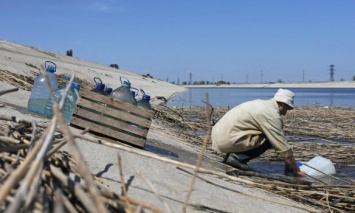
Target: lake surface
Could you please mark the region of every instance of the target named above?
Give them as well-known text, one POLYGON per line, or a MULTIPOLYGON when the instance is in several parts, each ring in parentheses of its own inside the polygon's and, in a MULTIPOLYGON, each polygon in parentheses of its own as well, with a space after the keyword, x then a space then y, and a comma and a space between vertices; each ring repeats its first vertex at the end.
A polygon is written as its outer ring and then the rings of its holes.
MULTIPOLYGON (((268 99, 272 98, 279 88, 218 88, 214 87, 212 88, 189 88, 188 91, 178 94, 168 102, 168 106, 184 107, 203 106, 205 105, 206 93, 208 93, 209 99, 209 103, 214 107, 233 107, 243 102, 258 99, 268 99)), ((315 106, 313 105, 326 106, 351 107, 355 107, 355 88, 286 88, 295 93, 295 101, 294 105, 297 107, 302 106, 315 106)))

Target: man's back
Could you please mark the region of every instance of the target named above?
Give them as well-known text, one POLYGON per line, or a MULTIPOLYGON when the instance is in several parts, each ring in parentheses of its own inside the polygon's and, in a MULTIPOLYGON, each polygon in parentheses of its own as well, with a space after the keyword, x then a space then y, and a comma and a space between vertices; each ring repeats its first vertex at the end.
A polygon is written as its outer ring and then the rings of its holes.
POLYGON ((243 142, 247 140, 249 144, 240 144, 244 150, 248 148, 244 145, 256 146, 257 145, 252 143, 261 143, 264 141, 259 141, 250 137, 254 135, 260 135, 264 134, 264 126, 270 123, 274 123, 282 129, 282 122, 281 117, 277 110, 277 105, 276 101, 272 99, 268 100, 262 100, 258 99, 258 100, 249 101, 241 104, 233 108, 224 115, 215 125, 212 130, 212 140, 214 145, 211 147, 217 151, 223 152, 230 151, 232 145, 236 149, 242 149, 234 145, 239 142, 243 142))

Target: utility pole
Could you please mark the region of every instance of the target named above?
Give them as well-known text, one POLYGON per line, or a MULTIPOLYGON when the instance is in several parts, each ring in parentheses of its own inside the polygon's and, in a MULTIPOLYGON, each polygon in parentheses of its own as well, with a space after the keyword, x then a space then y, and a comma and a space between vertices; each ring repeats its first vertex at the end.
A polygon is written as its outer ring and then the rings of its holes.
POLYGON ((246 74, 246 83, 248 83, 248 74, 246 74))
POLYGON ((192 72, 190 70, 189 75, 189 84, 192 85, 192 72))
POLYGON ((334 67, 335 67, 332 63, 330 66, 330 81, 334 81, 334 74, 335 70, 334 67))
POLYGON ((303 70, 302 77, 304 83, 305 77, 304 68, 303 70))
POLYGON ((261 83, 263 83, 263 70, 261 70, 261 83))

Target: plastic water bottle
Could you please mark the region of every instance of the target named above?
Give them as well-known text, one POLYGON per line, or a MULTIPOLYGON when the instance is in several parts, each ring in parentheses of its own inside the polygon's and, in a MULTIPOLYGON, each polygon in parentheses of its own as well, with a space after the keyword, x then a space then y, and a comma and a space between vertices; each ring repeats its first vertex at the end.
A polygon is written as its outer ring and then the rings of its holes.
POLYGON ((94 77, 94 80, 96 84, 95 89, 94 87, 91 91, 104 95, 105 95, 104 88, 105 90, 105 84, 103 84, 100 78, 96 77, 94 77))
POLYGON ((136 105, 137 105, 137 102, 133 97, 130 90, 131 89, 131 85, 128 79, 122 76, 120 77, 121 85, 121 86, 113 90, 110 95, 112 98, 136 105))
MULTIPOLYGON (((79 94, 78 91, 80 90, 80 86, 77 82, 73 82, 67 94, 62 110, 65 122, 65 123, 69 124, 71 120, 74 111, 77 104, 77 99, 79 98, 79 94)), ((52 98, 49 98, 46 106, 45 115, 49 118, 51 119, 54 115, 53 108, 53 102, 52 98)), ((58 103, 62 100, 62 96, 66 88, 65 87, 54 91, 53 95, 56 99, 58 103)))
MULTIPOLYGON (((31 94, 29 99, 27 108, 31 111, 34 112, 38 113, 43 115, 44 113, 47 101, 50 96, 50 93, 43 73, 40 73, 35 79, 31 94)), ((46 74, 48 77, 50 82, 50 86, 53 92, 54 91, 58 89, 58 83, 57 78, 54 73, 55 71, 56 73, 56 64, 53 62, 49 61, 45 61, 45 66, 46 74)))
POLYGON ((150 96, 146 94, 145 93, 141 88, 141 91, 143 95, 141 99, 137 102, 138 107, 145 108, 149 110, 153 110, 152 109, 150 102, 150 96))
POLYGON ((333 164, 330 160, 320 156, 317 156, 307 162, 302 162, 299 164, 300 162, 297 162, 301 171, 311 176, 318 176, 331 175, 337 173, 333 164))

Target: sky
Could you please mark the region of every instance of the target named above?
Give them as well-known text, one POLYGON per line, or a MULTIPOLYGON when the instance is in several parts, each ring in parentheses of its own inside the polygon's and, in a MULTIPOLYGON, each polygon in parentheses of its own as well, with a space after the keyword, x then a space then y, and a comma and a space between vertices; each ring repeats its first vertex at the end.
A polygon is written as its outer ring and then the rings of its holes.
POLYGON ((53 0, 1 0, 0 27, 0 39, 7 40, 29 46, 65 54, 67 50, 72 49, 74 57, 106 65, 117 63, 121 69, 140 74, 148 74, 159 79, 177 82, 190 81, 190 75, 193 81, 226 81, 240 83, 253 83, 282 81, 289 82, 330 81, 330 64, 336 66, 333 77, 335 81, 344 80, 351 81, 355 74, 355 1, 351 0, 177 0, 53 0))

